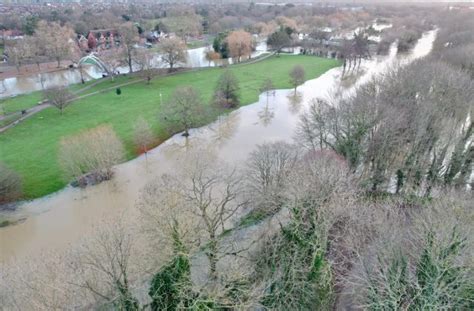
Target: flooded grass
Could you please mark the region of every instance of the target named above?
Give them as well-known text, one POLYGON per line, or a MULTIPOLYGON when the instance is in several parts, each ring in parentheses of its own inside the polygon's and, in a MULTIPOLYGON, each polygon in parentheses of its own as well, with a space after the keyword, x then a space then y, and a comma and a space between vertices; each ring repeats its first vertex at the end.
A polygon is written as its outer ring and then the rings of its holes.
MULTIPOLYGON (((172 76, 155 78, 149 85, 144 82, 122 87, 122 95, 117 95, 113 90, 88 97, 80 100, 66 109, 62 117, 55 108, 49 108, 33 116, 19 125, 0 135, 0 161, 16 171, 22 176, 24 192, 27 198, 40 197, 63 188, 67 182, 64 178, 57 158, 59 142, 62 137, 104 124, 111 124, 126 146, 129 160, 136 156, 132 141, 133 137, 133 124, 141 116, 151 124, 157 137, 164 139, 166 134, 157 117, 160 107, 160 94, 163 101, 166 101, 175 88, 180 85, 190 85, 200 91, 204 106, 209 104, 217 81, 224 68, 210 68, 197 71, 180 73, 172 76)), ((288 75, 291 68, 297 64, 305 67, 307 79, 314 79, 330 69, 339 65, 338 61, 308 56, 282 56, 270 58, 254 64, 229 66, 240 81, 241 104, 246 105, 257 101, 260 87, 266 79, 271 78, 276 88, 291 88, 288 75)), ((121 81, 117 79, 114 83, 107 81, 96 86, 92 89, 101 89, 121 81)), ((130 79, 128 76, 120 79, 130 79)))

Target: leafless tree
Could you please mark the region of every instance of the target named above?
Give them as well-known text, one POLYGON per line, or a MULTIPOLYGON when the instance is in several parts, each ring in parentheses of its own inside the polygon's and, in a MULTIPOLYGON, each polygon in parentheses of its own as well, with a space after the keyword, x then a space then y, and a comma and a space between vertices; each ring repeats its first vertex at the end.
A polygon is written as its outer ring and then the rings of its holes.
POLYGON ((22 189, 20 176, 16 173, 2 164, 0 162, 0 204, 9 202, 13 200, 18 199, 21 195, 22 189))
POLYGON ((123 47, 119 47, 121 48, 116 48, 105 51, 100 57, 101 61, 103 61, 106 66, 107 74, 110 76, 112 81, 114 81, 115 77, 118 73, 118 68, 124 65, 123 57, 121 56, 125 53, 123 47))
POLYGON ((57 66, 59 67, 62 60, 66 59, 70 56, 75 45, 74 39, 74 32, 71 28, 66 25, 62 26, 60 24, 53 22, 49 23, 45 21, 40 21, 37 28, 36 33, 39 40, 46 46, 46 51, 49 56, 57 61, 57 66))
POLYGON ((164 103, 160 110, 160 119, 166 124, 169 131, 174 132, 178 130, 184 130, 183 136, 189 136, 189 130, 190 128, 199 124, 203 117, 203 105, 201 101, 200 94, 193 87, 183 86, 176 89, 169 100, 164 103))
POLYGON ((111 303, 119 310, 139 310, 138 300, 133 297, 130 283, 134 272, 131 266, 131 258, 134 252, 134 241, 130 232, 121 221, 115 222, 103 223, 97 231, 93 238, 86 240, 81 246, 74 250, 71 262, 71 268, 78 272, 78 279, 71 280, 72 284, 84 289, 96 296, 99 301, 101 300, 107 303, 111 303))
POLYGON ((144 152, 146 157, 149 149, 155 140, 152 129, 146 120, 142 116, 134 123, 134 144, 138 149, 140 153, 144 152))
POLYGON ((69 137, 64 137, 61 141, 59 158, 66 175, 75 179, 81 185, 86 185, 90 182, 98 182, 110 179, 113 173, 112 169, 113 165, 120 163, 124 158, 124 149, 122 143, 113 130, 111 126, 104 125, 69 137))
POLYGON ((176 176, 168 175, 164 175, 151 182, 142 189, 137 207, 143 220, 143 225, 142 229, 153 248, 161 254, 166 256, 191 253, 195 251, 200 243, 200 233, 202 226, 201 220, 192 213, 192 208, 185 199, 182 192, 182 188, 176 176))
POLYGON ((132 22, 128 22, 123 24, 119 28, 119 32, 120 36, 121 44, 123 48, 124 57, 129 68, 129 72, 133 74, 133 67, 134 55, 135 47, 139 40, 138 31, 136 26, 132 22))
POLYGON ((44 91, 44 97, 48 102, 49 103, 58 109, 59 109, 61 115, 63 115, 63 112, 66 107, 71 103, 73 99, 73 95, 69 90, 67 87, 53 87, 44 91))
POLYGON ((175 65, 186 62, 187 56, 186 45, 181 39, 177 38, 166 38, 161 41, 160 46, 160 50, 162 54, 162 61, 168 64, 171 71, 173 70, 175 65))
POLYGON ((150 84, 152 79, 154 75, 154 54, 150 51, 146 49, 141 49, 136 51, 136 55, 135 60, 139 67, 140 72, 147 82, 147 84, 150 84))
POLYGON ((308 147, 330 148, 347 159, 353 169, 362 168, 359 172, 372 191, 390 188, 395 192, 403 191, 421 191, 428 195, 445 174, 442 167, 451 159, 462 159, 456 167, 460 168, 465 161, 467 149, 451 158, 449 150, 457 144, 465 146, 470 132, 466 117, 470 110, 472 82, 465 73, 454 70, 445 64, 421 59, 410 66, 396 69, 376 81, 372 81, 360 87, 353 96, 337 99, 330 105, 322 103, 313 103, 308 113, 303 116, 297 136, 308 147), (416 87, 407 81, 417 81, 416 87), (396 187, 391 184, 396 176, 396 187), (459 91, 462 84, 465 91, 459 91), (459 82, 453 84, 454 79, 459 82))
POLYGON ((294 89, 294 93, 296 96, 297 86, 305 82, 305 71, 303 67, 299 65, 297 65, 290 71, 289 76, 290 74, 290 83, 293 85, 294 89))
POLYGON ((245 204, 239 196, 243 190, 241 181, 235 169, 227 172, 224 167, 216 167, 210 164, 207 159, 196 159, 192 165, 185 183, 183 186, 183 195, 185 199, 190 205, 196 217, 200 218, 204 225, 203 230, 206 232, 207 246, 205 251, 209 261, 209 275, 212 280, 217 279, 217 263, 222 255, 219 246, 219 234, 224 233, 228 223, 245 204))
POLYGON ((7 44, 6 48, 6 52, 9 56, 9 61, 13 63, 16 67, 19 73, 22 65, 31 57, 31 47, 29 43, 24 39, 19 39, 21 40, 12 41, 7 44))
POLYGON ((252 39, 251 34, 245 31, 241 30, 239 31, 234 31, 229 34, 226 39, 231 57, 236 58, 240 62, 242 57, 251 55, 252 49, 252 39))
POLYGON ((249 191, 248 193, 252 199, 252 203, 264 213, 270 214, 279 209, 283 204, 286 193, 288 179, 292 171, 295 167, 298 159, 297 149, 292 145, 282 142, 268 143, 257 146, 256 150, 251 153, 247 162, 246 178, 249 191))
MULTIPOLYGON (((449 193, 424 206, 406 211, 402 217, 396 215, 398 207, 392 203, 385 203, 385 212, 377 217, 380 226, 384 223, 383 230, 373 227, 372 232, 379 231, 380 233, 365 236, 365 247, 352 249, 355 256, 353 268, 344 280, 347 287, 342 296, 345 304, 359 305, 364 308, 377 308, 381 306, 388 306, 395 308, 412 308, 417 309, 430 308, 441 309, 448 308, 461 309, 473 302, 463 292, 472 284, 472 259, 473 248, 471 231, 472 225, 468 219, 473 215, 468 203, 473 197, 462 193, 449 193)), ((358 227, 368 223, 360 222, 352 225, 358 227)), ((375 213, 377 209, 372 209, 370 213, 375 213)))

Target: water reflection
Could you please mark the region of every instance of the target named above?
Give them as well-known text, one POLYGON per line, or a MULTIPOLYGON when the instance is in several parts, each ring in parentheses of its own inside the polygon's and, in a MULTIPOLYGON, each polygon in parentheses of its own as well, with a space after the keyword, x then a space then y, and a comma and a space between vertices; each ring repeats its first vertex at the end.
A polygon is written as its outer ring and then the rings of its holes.
MULTIPOLYGON (((333 90, 339 88, 342 71, 341 67, 329 71, 318 78, 307 82, 298 88, 299 96, 298 102, 290 100, 294 90, 277 90, 267 104, 267 96, 261 95, 257 103, 243 107, 207 126, 191 131, 191 136, 187 138, 177 134, 150 152, 147 157, 143 156, 118 166, 113 180, 85 189, 68 188, 44 198, 24 203, 13 216, 18 217, 28 217, 27 220, 17 225, 0 228, 1 256, 0 261, 8 261, 16 257, 23 258, 29 255, 35 256, 43 250, 59 249, 64 250, 81 238, 93 234, 91 228, 102 221, 127 210, 130 221, 135 220, 137 211, 133 208, 139 197, 140 190, 148 183, 164 173, 173 173, 186 164, 186 156, 193 150, 204 149, 214 154, 219 158, 236 165, 244 163, 248 155, 258 144, 281 140, 290 141, 298 123, 300 114, 314 98, 324 98, 333 90), (262 122, 261 111, 271 111, 272 115, 271 122, 262 122)), ((436 32, 430 32, 421 39, 411 55, 397 57, 396 52, 387 57, 380 57, 361 63, 365 73, 348 89, 342 89, 341 95, 353 92, 354 87, 372 78, 397 63, 406 63, 429 53, 436 32)))
POLYGON ((289 111, 293 114, 298 114, 300 111, 302 107, 303 94, 302 94, 299 92, 293 92, 293 93, 288 95, 288 97, 289 111))

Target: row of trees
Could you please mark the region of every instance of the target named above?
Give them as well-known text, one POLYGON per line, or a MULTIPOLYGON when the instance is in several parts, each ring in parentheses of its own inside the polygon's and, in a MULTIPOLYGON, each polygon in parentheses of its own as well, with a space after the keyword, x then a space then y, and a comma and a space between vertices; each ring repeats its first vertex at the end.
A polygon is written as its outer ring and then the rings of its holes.
POLYGON ((32 36, 27 36, 23 39, 19 39, 8 43, 5 51, 8 56, 10 61, 15 64, 19 72, 21 66, 28 62, 34 62, 39 67, 42 62, 49 59, 54 59, 59 67, 62 60, 75 58, 78 52, 74 32, 71 27, 61 25, 53 22, 49 23, 45 21, 40 21, 36 30, 32 36))
MULTIPOLYGON (((372 191, 386 191, 422 194, 430 196, 433 190, 450 186, 464 187, 471 180, 472 164, 472 121, 469 116, 472 115, 473 81, 466 66, 458 65, 461 53, 451 58, 457 49, 472 43, 465 41, 459 46, 451 48, 446 40, 451 39, 443 35, 437 39, 433 56, 415 62, 409 66, 395 69, 386 75, 368 83, 349 98, 340 98, 336 96, 329 100, 315 100, 311 105, 309 110, 302 118, 298 133, 299 141, 310 150, 329 148, 343 156, 348 160, 353 171, 359 174, 361 183, 372 191), (454 63, 448 65, 450 59, 456 59, 454 63)), ((469 55, 465 60, 469 63, 469 55)))
POLYGON ((472 80, 467 75, 433 59, 426 59, 414 63, 408 67, 398 69, 378 81, 372 81, 360 89, 351 98, 335 99, 331 102, 317 100, 312 103, 309 111, 302 118, 298 135, 302 144, 311 149, 329 148, 347 158, 353 170, 359 172, 363 183, 372 191, 385 191, 390 188, 395 192, 421 192, 429 197, 432 189, 442 183, 464 185, 470 178, 470 147, 466 147, 472 134, 472 123, 465 119, 472 111, 472 80), (417 81, 416 86, 410 81, 417 81))

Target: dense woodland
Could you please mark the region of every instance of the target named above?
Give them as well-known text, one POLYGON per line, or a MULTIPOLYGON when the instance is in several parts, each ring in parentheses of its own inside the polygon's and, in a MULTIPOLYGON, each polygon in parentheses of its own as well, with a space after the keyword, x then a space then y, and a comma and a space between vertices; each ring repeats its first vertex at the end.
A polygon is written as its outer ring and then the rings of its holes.
MULTIPOLYGON (((201 31, 215 33, 238 29, 263 29, 271 23, 281 24, 267 34, 290 35, 286 27, 318 36, 316 29, 324 25, 353 29, 376 18, 390 20, 395 27, 383 34, 377 49, 380 54, 396 41, 400 53, 409 50, 427 29, 438 29, 433 49, 429 55, 406 66, 399 66, 359 87, 351 96, 341 96, 336 92, 327 99, 315 99, 302 116, 293 142, 273 142, 258 146, 243 164, 235 167, 214 158, 211 152, 204 150, 188 155, 181 170, 172 175, 160 176, 142 190, 139 202, 130 208, 137 219, 125 215, 105 222, 94 235, 64 253, 47 253, 44 260, 18 262, 1 269, 0 306, 6 309, 229 310, 474 310, 474 225, 473 186, 474 31, 474 12, 402 7, 371 7, 364 13, 342 12, 334 8, 266 7, 239 5, 212 7, 201 5, 188 12, 203 22, 201 31)), ((79 33, 84 32, 82 23, 99 29, 126 17, 143 25, 150 20, 167 22, 187 10, 181 7, 150 10, 137 6, 102 12, 81 11, 68 14, 39 11, 39 18, 68 23, 79 33)), ((96 169, 107 175, 118 158, 109 162, 108 150, 100 151, 89 137, 99 137, 102 145, 113 146, 114 155, 121 154, 120 146, 110 129, 104 127, 64 140, 63 159, 70 160, 82 150, 97 150, 97 158, 83 162, 67 162, 72 171, 79 169, 78 177, 85 172, 82 163, 92 163, 86 170, 96 169)), ((195 90, 184 86, 175 91, 162 118, 187 133, 198 113, 195 90), (164 117, 180 115, 175 110, 189 112, 174 120, 164 117)), ((225 73, 219 80, 215 95, 216 105, 226 109, 239 106, 232 75, 225 73)), ((346 69, 352 71, 369 52, 356 36, 340 50, 346 69)), ((15 173, 4 167, 0 180, 0 190, 18 198, 15 173)), ((138 122, 137 127, 137 144, 146 148, 149 130, 138 122)), ((296 86, 304 80, 304 68, 295 68, 290 75, 296 86)), ((23 21, 13 18, 3 21, 7 28, 22 27, 23 21)), ((270 80, 262 88, 262 92, 273 89, 270 80)))

